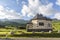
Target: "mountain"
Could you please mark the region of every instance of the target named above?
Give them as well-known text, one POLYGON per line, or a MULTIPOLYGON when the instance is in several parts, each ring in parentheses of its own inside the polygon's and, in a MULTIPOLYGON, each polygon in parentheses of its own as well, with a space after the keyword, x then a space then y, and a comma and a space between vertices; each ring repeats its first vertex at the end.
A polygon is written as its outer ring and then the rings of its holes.
POLYGON ((13 19, 8 21, 13 22, 14 22, 23 24, 29 22, 27 20, 19 19, 13 19))
POLYGON ((0 25, 5 25, 3 26, 8 25, 19 26, 27 25, 25 24, 29 21, 22 19, 0 19, 0 25))

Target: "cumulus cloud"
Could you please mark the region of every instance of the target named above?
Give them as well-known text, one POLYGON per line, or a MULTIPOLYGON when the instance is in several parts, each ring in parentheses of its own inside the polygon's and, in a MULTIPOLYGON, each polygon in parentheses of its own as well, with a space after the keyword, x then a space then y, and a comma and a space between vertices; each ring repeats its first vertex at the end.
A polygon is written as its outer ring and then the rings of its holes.
POLYGON ((42 4, 40 0, 28 0, 28 5, 26 5, 24 4, 22 8, 21 13, 24 15, 22 16, 26 16, 27 14, 28 17, 36 15, 36 13, 38 13, 42 14, 46 16, 48 16, 52 15, 53 12, 54 14, 53 3, 49 3, 45 5, 42 4))
POLYGON ((20 14, 16 12, 17 11, 10 9, 12 10, 9 10, 5 9, 1 4, 0 7, 0 19, 5 19, 3 18, 12 19, 20 19, 21 18, 20 14))
POLYGON ((56 4, 60 6, 60 0, 57 0, 56 3, 56 4))
POLYGON ((60 11, 58 14, 57 12, 54 16, 54 18, 60 19, 60 11))
POLYGON ((0 11, 3 10, 4 10, 4 8, 1 4, 0 6, 0 11))
POLYGON ((24 6, 21 12, 22 12, 22 15, 25 16, 27 15, 28 17, 33 16, 33 14, 28 6, 24 5, 24 6))
POLYGON ((53 14, 54 13, 53 4, 52 3, 48 3, 50 4, 40 6, 39 9, 39 13, 43 13, 41 14, 48 16, 53 14))
MULTIPOLYGON (((55 5, 52 2, 48 2, 48 0, 46 0, 48 3, 45 4, 42 4, 42 2, 40 0, 28 0, 28 5, 25 5, 24 3, 22 7, 22 9, 21 12, 23 16, 31 17, 31 16, 34 17, 38 12, 39 14, 43 14, 43 15, 48 17, 48 16, 52 18, 57 18, 57 19, 60 19, 60 12, 58 10, 56 10, 53 7, 55 5), (54 16, 52 16, 53 14, 54 16), (51 16, 52 16, 52 17, 51 16)), ((60 5, 60 0, 57 0, 57 2, 56 3, 57 5, 60 5)))

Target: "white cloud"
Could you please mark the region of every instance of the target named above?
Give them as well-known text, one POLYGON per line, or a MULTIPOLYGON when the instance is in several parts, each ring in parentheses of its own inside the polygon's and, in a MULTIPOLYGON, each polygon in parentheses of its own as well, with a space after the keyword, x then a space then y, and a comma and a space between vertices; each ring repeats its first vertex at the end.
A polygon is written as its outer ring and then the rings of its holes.
POLYGON ((28 6, 24 5, 23 6, 22 12, 21 10, 23 16, 29 16, 27 17, 33 16, 35 15, 31 12, 33 12, 28 6))
POLYGON ((54 10, 52 6, 54 5, 51 3, 50 3, 46 5, 39 6, 39 11, 38 9, 39 13, 43 13, 41 14, 48 16, 53 14, 54 12, 54 10))
POLYGON ((23 7, 21 13, 22 11, 23 16, 25 16, 28 10, 28 7, 26 5, 22 5, 25 7, 23 7))
POLYGON ((24 3, 21 13, 22 11, 23 16, 26 16, 27 14, 28 17, 36 15, 36 13, 40 13, 46 16, 49 16, 53 14, 51 13, 54 13, 53 7, 53 3, 49 3, 46 5, 44 5, 40 2, 42 1, 36 0, 28 0, 28 5, 25 5, 24 3))
POLYGON ((12 10, 9 10, 5 9, 1 4, 0 7, 0 19, 5 19, 3 18, 12 19, 20 19, 21 18, 20 14, 19 14, 15 11, 11 9, 12 10))
POLYGON ((0 10, 4 10, 4 8, 1 4, 0 6, 0 10))
POLYGON ((60 0, 57 0, 56 3, 56 4, 60 6, 60 0))
POLYGON ((56 13, 54 17, 55 18, 60 19, 60 13, 56 13))

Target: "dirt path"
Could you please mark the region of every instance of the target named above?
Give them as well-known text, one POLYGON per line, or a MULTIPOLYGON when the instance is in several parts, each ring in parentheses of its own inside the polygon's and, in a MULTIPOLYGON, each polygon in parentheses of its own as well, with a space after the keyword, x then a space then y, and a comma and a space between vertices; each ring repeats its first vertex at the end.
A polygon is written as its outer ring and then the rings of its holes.
POLYGON ((60 40, 60 38, 17 38, 14 40, 60 40))
POLYGON ((60 40, 60 38, 14 38, 10 39, 8 38, 6 39, 0 39, 1 40, 60 40))

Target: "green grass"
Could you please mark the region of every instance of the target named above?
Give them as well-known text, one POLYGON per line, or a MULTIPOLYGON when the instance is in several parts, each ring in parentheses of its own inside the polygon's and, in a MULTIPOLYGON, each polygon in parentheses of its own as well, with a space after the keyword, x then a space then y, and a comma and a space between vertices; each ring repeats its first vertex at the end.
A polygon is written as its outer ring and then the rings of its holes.
MULTIPOLYGON (((60 37, 60 33, 55 32, 51 33, 45 32, 46 33, 36 32, 35 33, 34 35, 33 32, 27 32, 26 29, 21 30, 23 29, 10 29, 0 28, 0 38, 5 38, 7 34, 7 37, 60 37), (14 34, 12 35, 11 33, 13 30, 14 34)), ((53 30, 55 31, 60 30, 60 21, 53 21, 52 24, 53 30)))
POLYGON ((52 26, 54 29, 52 30, 58 31, 56 30, 60 30, 60 21, 54 21, 52 22, 52 26))
POLYGON ((5 29, 0 29, 0 38, 6 38, 6 34, 7 36, 7 38, 16 37, 60 37, 60 33, 55 33, 57 32, 53 33, 49 33, 47 32, 43 33, 39 32, 35 32, 33 35, 33 32, 28 32, 24 29, 25 30, 15 29, 17 30, 5 29), (15 32, 14 33, 12 36, 11 31, 15 32), (3 31, 2 32, 2 30, 3 30, 3 31), (7 30, 8 30, 8 31, 7 32, 7 30))

